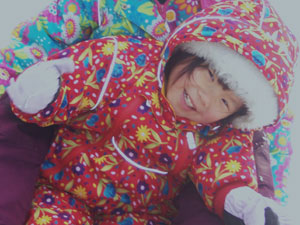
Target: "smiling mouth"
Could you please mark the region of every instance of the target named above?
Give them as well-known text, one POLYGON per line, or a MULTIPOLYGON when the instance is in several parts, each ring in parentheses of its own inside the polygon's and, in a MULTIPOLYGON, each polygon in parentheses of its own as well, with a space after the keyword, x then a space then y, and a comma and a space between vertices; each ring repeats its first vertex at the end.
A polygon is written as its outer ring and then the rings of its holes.
POLYGON ((184 92, 184 99, 187 106, 192 109, 196 109, 195 108, 190 97, 187 93, 185 89, 184 92))

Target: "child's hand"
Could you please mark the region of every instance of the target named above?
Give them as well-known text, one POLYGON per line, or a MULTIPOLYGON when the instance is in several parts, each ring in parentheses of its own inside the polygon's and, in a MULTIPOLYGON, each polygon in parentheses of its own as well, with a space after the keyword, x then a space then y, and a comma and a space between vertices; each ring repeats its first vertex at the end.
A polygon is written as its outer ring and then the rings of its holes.
POLYGON ((271 199, 264 197, 250 188, 248 187, 241 187, 232 190, 226 197, 225 202, 225 212, 224 216, 225 224, 236 225, 243 225, 241 224, 250 225, 290 225, 290 218, 288 217, 286 209, 279 205, 271 199))
POLYGON ((10 81, 10 85, 7 89, 7 93, 14 104, 21 110, 26 113, 34 114, 43 109, 52 101, 59 88, 60 84, 60 76, 65 73, 72 73, 75 68, 74 62, 69 58, 60 59, 38 63, 29 68, 19 75, 16 81, 12 80, 10 81))

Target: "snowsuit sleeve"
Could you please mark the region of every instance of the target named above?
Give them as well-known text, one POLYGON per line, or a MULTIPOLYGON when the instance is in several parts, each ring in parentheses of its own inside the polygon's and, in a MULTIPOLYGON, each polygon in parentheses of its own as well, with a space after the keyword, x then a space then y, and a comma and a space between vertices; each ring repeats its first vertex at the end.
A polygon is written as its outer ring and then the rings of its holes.
POLYGON ((242 132, 236 129, 228 128, 228 130, 212 140, 206 140, 204 144, 199 151, 193 161, 191 171, 189 175, 208 208, 217 214, 222 218, 223 216, 225 198, 228 192, 234 188, 242 186, 249 186, 256 190, 257 188, 257 181, 254 158, 252 143, 253 137, 253 132, 242 132))
MULTIPOLYGON (((114 89, 118 82, 120 64, 115 64, 116 61, 120 63, 120 59, 117 59, 118 45, 122 46, 126 39, 124 36, 123 42, 111 37, 101 39, 85 41, 72 46, 48 58, 50 60, 64 57, 68 57, 72 58, 75 64, 75 71, 71 74, 67 73, 62 75, 60 87, 55 99, 47 107, 36 114, 27 114, 22 112, 13 105, 12 106, 14 113, 24 121, 32 123, 36 123, 41 126, 46 126, 54 124, 65 123, 85 112, 92 110, 102 104, 105 104, 101 101, 108 101, 115 96, 112 95, 108 96, 104 96, 107 89, 114 89)), ((116 90, 114 93, 119 94, 116 90)))
POLYGON ((98 19, 97 0, 55 0, 40 13, 35 17, 25 22, 19 24, 12 33, 12 38, 9 45, 0 51, 0 71, 3 76, 0 77, 0 84, 1 88, 0 95, 4 93, 4 88, 9 84, 8 80, 22 72, 24 69, 48 55, 52 55, 60 50, 64 49, 68 46, 81 41, 88 39, 93 31, 98 27, 98 19))

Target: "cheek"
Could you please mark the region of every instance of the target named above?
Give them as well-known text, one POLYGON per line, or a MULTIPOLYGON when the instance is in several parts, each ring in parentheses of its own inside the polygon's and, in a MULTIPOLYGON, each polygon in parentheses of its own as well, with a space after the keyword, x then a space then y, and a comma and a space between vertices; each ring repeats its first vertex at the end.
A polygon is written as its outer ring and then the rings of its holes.
POLYGON ((168 87, 168 89, 167 89, 165 94, 166 96, 166 97, 172 106, 174 107, 176 106, 176 102, 178 102, 178 92, 176 87, 174 86, 170 86, 172 87, 168 87))
POLYGON ((171 98, 177 96, 182 89, 183 89, 184 85, 184 81, 181 79, 178 80, 172 83, 170 81, 167 87, 166 94, 166 95, 169 99, 169 97, 171 98))

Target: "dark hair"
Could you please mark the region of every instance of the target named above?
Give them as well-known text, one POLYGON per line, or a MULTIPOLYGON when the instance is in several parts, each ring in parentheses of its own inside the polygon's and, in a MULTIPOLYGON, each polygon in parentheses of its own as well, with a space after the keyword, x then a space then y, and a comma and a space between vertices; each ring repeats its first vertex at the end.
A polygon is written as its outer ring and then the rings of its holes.
MULTIPOLYGON (((172 55, 168 61, 167 61, 164 72, 165 74, 165 80, 166 84, 165 87, 167 86, 172 69, 174 69, 174 65, 178 65, 188 63, 182 70, 179 75, 178 79, 185 74, 191 75, 191 74, 194 70, 195 69, 199 67, 205 68, 209 68, 209 63, 204 59, 206 58, 196 56, 190 53, 186 52, 179 48, 177 48, 172 55)), ((229 87, 223 79, 219 78, 218 77, 218 81, 221 86, 222 86, 224 90, 229 90, 230 88, 229 87)))
POLYGON ((167 85, 168 84, 170 75, 173 69, 174 69, 174 65, 178 65, 188 63, 182 70, 178 79, 185 74, 190 74, 198 67, 208 67, 205 65, 206 61, 203 57, 198 57, 194 55, 184 51, 182 49, 178 48, 177 48, 167 62, 164 71, 164 79, 166 84, 165 89, 167 85))
MULTIPOLYGON (((209 68, 209 64, 206 60, 205 58, 194 55, 185 51, 180 48, 177 48, 167 62, 164 70, 165 87, 166 88, 168 84, 170 75, 173 69, 174 69, 174 65, 178 65, 188 63, 181 71, 179 77, 176 79, 178 79, 185 74, 191 75, 194 70, 195 69, 199 67, 208 68, 209 68)), ((236 118, 240 116, 246 115, 248 111, 246 104, 243 104, 237 111, 225 118, 217 122, 219 126, 217 134, 212 136, 211 138, 214 137, 222 131, 225 126, 231 123, 236 118)), ((228 85, 222 79, 218 78, 218 81, 222 86, 224 90, 228 90, 230 89, 228 85)))

